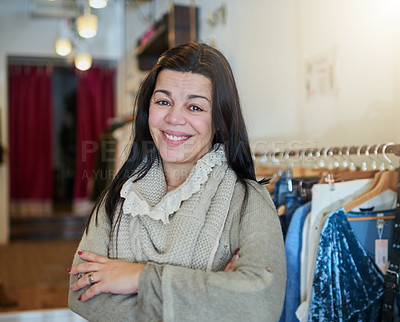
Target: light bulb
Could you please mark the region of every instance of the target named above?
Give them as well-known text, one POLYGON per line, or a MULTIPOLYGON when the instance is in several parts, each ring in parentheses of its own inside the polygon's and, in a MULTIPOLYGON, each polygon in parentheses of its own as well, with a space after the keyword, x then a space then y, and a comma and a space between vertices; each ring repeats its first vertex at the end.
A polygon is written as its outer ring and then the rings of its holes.
POLYGON ((70 54, 72 49, 71 41, 69 39, 63 38, 58 38, 55 43, 55 45, 56 53, 61 56, 66 56, 70 54))
POLYGON ((74 60, 75 66, 78 69, 82 71, 86 71, 86 70, 90 69, 92 63, 92 59, 89 53, 78 53, 74 60))
POLYGON ((95 36, 96 36, 97 32, 98 18, 96 15, 86 14, 77 18, 77 26, 79 35, 83 38, 91 38, 95 36))
POLYGON ((92 8, 99 9, 103 8, 107 6, 107 0, 89 0, 89 4, 92 8))

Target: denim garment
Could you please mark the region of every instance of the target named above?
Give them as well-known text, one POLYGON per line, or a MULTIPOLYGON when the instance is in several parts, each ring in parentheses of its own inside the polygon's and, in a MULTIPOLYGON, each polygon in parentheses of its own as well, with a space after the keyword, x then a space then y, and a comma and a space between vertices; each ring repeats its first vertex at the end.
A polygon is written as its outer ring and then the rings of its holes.
POLYGON ((300 198, 304 203, 311 200, 312 193, 311 191, 314 184, 318 183, 320 177, 308 177, 304 178, 300 177, 292 178, 291 170, 286 170, 276 182, 274 187, 273 196, 273 202, 277 208, 282 205, 286 203, 286 199, 287 195, 294 195, 300 198))
MULTIPOLYGON (((364 221, 350 221, 351 228, 352 228, 356 237, 370 257, 373 259, 375 258, 375 240, 379 238, 376 220, 366 220, 364 221)), ((388 239, 388 254, 390 259, 392 248, 393 232, 394 219, 385 219, 384 224, 382 235, 382 239, 388 239)), ((371 216, 375 217, 379 214, 383 214, 385 216, 395 216, 395 209, 389 209, 391 210, 368 211, 359 212, 351 211, 347 213, 347 218, 362 217, 371 216)))
MULTIPOLYGON (((293 193, 292 171, 289 169, 283 172, 279 180, 275 184, 273 194, 273 201, 277 209, 281 206, 286 204, 286 195, 289 193, 293 193)), ((283 236, 285 238, 288 225, 287 215, 284 214, 279 216, 283 236)))
POLYGON ((277 208, 282 205, 285 204, 285 194, 293 192, 293 187, 292 174, 291 170, 285 170, 282 174, 280 178, 275 184, 273 196, 273 201, 274 203, 277 208))
POLYGON ((309 316, 308 321, 377 321, 381 310, 381 298, 383 294, 383 275, 372 259, 368 255, 363 246, 357 238, 348 220, 343 207, 337 211, 330 214, 321 232, 312 290, 309 316))
POLYGON ((294 213, 288 229, 285 242, 285 246, 287 270, 287 279, 285 300, 282 314, 280 320, 282 322, 298 321, 295 313, 300 303, 300 279, 301 259, 300 259, 302 244, 302 232, 305 219, 311 208, 311 202, 309 202, 299 207, 294 213))
POLYGON ((286 205, 286 213, 279 216, 280 221, 284 238, 286 238, 287 230, 290 224, 291 218, 296 209, 300 206, 311 200, 311 192, 313 184, 318 183, 319 177, 293 178, 290 169, 283 172, 280 178, 275 184, 273 192, 273 201, 277 209, 282 205, 286 205))
MULTIPOLYGON (((367 221, 350 221, 350 224, 357 238, 363 246, 366 251, 373 261, 375 257, 375 240, 379 238, 377 227, 377 221, 373 220, 367 221)), ((381 239, 388 239, 388 253, 389 259, 391 258, 393 239, 393 231, 394 219, 384 219, 384 227, 381 239)), ((346 214, 348 218, 364 216, 377 216, 378 214, 382 214, 385 216, 395 216, 396 209, 388 209, 390 210, 368 211, 357 212, 355 211, 351 211, 346 214)), ((399 287, 396 297, 396 310, 394 314, 395 321, 400 321, 400 289, 399 287)))

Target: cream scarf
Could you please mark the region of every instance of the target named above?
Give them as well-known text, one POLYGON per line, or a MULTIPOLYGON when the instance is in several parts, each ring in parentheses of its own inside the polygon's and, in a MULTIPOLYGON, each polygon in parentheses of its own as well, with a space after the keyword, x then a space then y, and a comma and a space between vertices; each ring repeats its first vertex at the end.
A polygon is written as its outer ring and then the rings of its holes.
POLYGON ((229 210, 236 180, 236 175, 228 166, 223 145, 215 145, 213 149, 199 160, 184 183, 172 191, 166 193, 166 184, 162 165, 156 160, 144 178, 136 182, 131 178, 123 185, 121 192, 123 213, 117 234, 113 232, 110 245, 110 256, 134 262, 155 262, 161 264, 172 264, 196 269, 211 270, 214 259, 229 210))

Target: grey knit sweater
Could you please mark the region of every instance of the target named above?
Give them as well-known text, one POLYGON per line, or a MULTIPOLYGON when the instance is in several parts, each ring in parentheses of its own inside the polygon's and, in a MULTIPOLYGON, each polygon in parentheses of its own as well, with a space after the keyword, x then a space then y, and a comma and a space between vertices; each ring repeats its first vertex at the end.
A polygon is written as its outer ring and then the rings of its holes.
MULTIPOLYGON (((103 209, 99 212, 98 225, 91 223, 88 235, 84 234, 79 246, 80 250, 89 251, 105 256, 137 262, 147 258, 147 263, 140 276, 138 294, 127 295, 101 294, 86 302, 81 302, 77 300, 83 290, 69 293, 69 305, 72 310, 91 321, 278 321, 282 310, 285 289, 286 271, 284 247, 279 220, 272 202, 265 188, 252 181, 248 181, 248 203, 241 221, 240 216, 245 190, 243 184, 236 182, 228 199, 227 215, 224 219, 217 249, 213 259, 211 269, 206 269, 199 251, 185 254, 186 262, 175 262, 174 259, 181 256, 159 257, 151 258, 154 251, 145 249, 156 246, 142 246, 143 254, 139 256, 137 251, 132 251, 140 240, 140 230, 131 215, 126 217, 127 222, 122 224, 122 232, 116 237, 111 234, 111 226, 103 209), (240 247, 240 260, 236 263, 234 272, 221 272, 231 259, 234 251, 240 247), (130 235, 131 243, 130 251, 124 252, 125 245, 130 235), (115 238, 118 238, 118 254, 114 248, 115 238)), ((201 232, 195 241, 194 248, 208 248, 207 240, 216 236, 216 232, 204 227, 211 227, 206 219, 212 215, 206 211, 201 232)), ((216 181, 217 187, 209 180, 197 194, 182 202, 182 208, 204 190, 220 188, 226 180, 216 181)), ((148 227, 144 230, 157 231, 157 227, 166 227, 166 237, 174 218, 166 225, 152 219, 146 218, 148 227)), ((198 199, 212 210, 220 201, 218 192, 205 201, 207 194, 198 199)), ((232 172, 221 165, 214 168, 212 173, 219 171, 232 172)), ((162 189, 156 193, 159 200, 166 191, 162 189)), ((73 265, 80 263, 80 259, 76 254, 73 265)), ((72 276, 71 283, 75 282, 78 277, 72 276)), ((180 246, 169 245, 173 249, 180 246)))

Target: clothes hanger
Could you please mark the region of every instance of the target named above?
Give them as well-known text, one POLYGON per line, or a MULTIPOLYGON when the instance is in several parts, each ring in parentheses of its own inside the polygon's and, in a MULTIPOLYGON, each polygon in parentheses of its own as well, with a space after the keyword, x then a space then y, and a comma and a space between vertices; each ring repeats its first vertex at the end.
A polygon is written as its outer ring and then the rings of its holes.
POLYGON ((378 144, 378 146, 377 144, 374 150, 374 154, 375 158, 379 160, 381 162, 378 168, 378 169, 382 171, 385 170, 385 164, 384 160, 381 159, 378 153, 379 147, 382 146, 378 144))
POLYGON ((394 169, 393 162, 386 154, 386 150, 388 146, 393 145, 395 145, 395 143, 391 142, 386 144, 385 144, 382 149, 382 154, 384 158, 385 159, 387 160, 389 164, 388 168, 389 170, 393 170, 394 169))
POLYGON ((368 169, 367 162, 361 158, 361 151, 364 147, 365 149, 365 156, 368 156, 371 160, 375 160, 369 156, 369 150, 372 146, 373 145, 370 146, 360 146, 357 150, 357 155, 362 162, 362 164, 361 171, 357 170, 350 170, 346 169, 342 171, 341 171, 334 175, 334 180, 338 182, 345 181, 355 180, 359 179, 363 179, 374 178, 374 177, 379 171, 375 169, 369 170, 368 169))
POLYGON ((315 165, 315 160, 318 160, 318 155, 319 151, 311 150, 303 150, 297 151, 274 152, 274 158, 281 163, 283 163, 285 169, 290 169, 292 173, 292 178, 307 177, 319 177, 324 170, 325 172, 325 168, 321 168, 315 165), (275 157, 279 155, 279 160, 275 157))
POLYGON ((376 196, 389 189, 397 192, 398 176, 397 171, 387 170, 389 171, 380 172, 374 177, 373 188, 364 193, 360 196, 355 199, 344 206, 346 213, 350 211, 360 205, 376 196))
POLYGON ((355 163, 350 156, 350 153, 351 147, 348 147, 346 150, 346 157, 347 157, 349 161, 349 165, 348 166, 349 170, 353 171, 357 170, 356 169, 355 163))
MULTIPOLYGON (((388 170, 386 171, 378 172, 375 176, 370 188, 367 191, 344 206, 346 213, 367 201, 387 190, 392 190, 397 192, 398 178, 398 171, 388 170)), ((386 156, 385 151, 389 144, 385 144, 382 150, 382 153, 385 159, 389 160, 391 167, 393 162, 386 156)))
POLYGON ((376 220, 384 220, 395 219, 395 218, 394 214, 392 217, 392 215, 390 216, 371 216, 353 217, 347 218, 348 221, 359 221, 376 220))
MULTIPOLYGON (((390 189, 397 192, 398 176, 397 171, 393 171, 391 170, 385 171, 384 162, 382 159, 380 159, 377 152, 381 145, 376 145, 374 151, 374 155, 382 162, 380 168, 384 170, 378 172, 375 176, 373 182, 367 192, 366 192, 348 204, 344 208, 346 213, 368 200, 381 193, 386 190, 390 189)), ((395 216, 367 216, 365 217, 354 217, 348 218, 348 221, 383 220, 395 219, 395 216)), ((383 145, 382 152, 385 158, 389 161, 390 165, 392 165, 392 161, 387 157, 385 152, 387 147, 389 144, 383 145)), ((370 146, 366 149, 369 150, 370 146)))
POLYGON ((332 166, 333 164, 333 168, 341 168, 341 164, 339 159, 336 158, 335 153, 336 152, 339 157, 342 156, 342 152, 341 149, 335 148, 331 148, 328 150, 328 154, 331 159, 333 159, 332 166))

